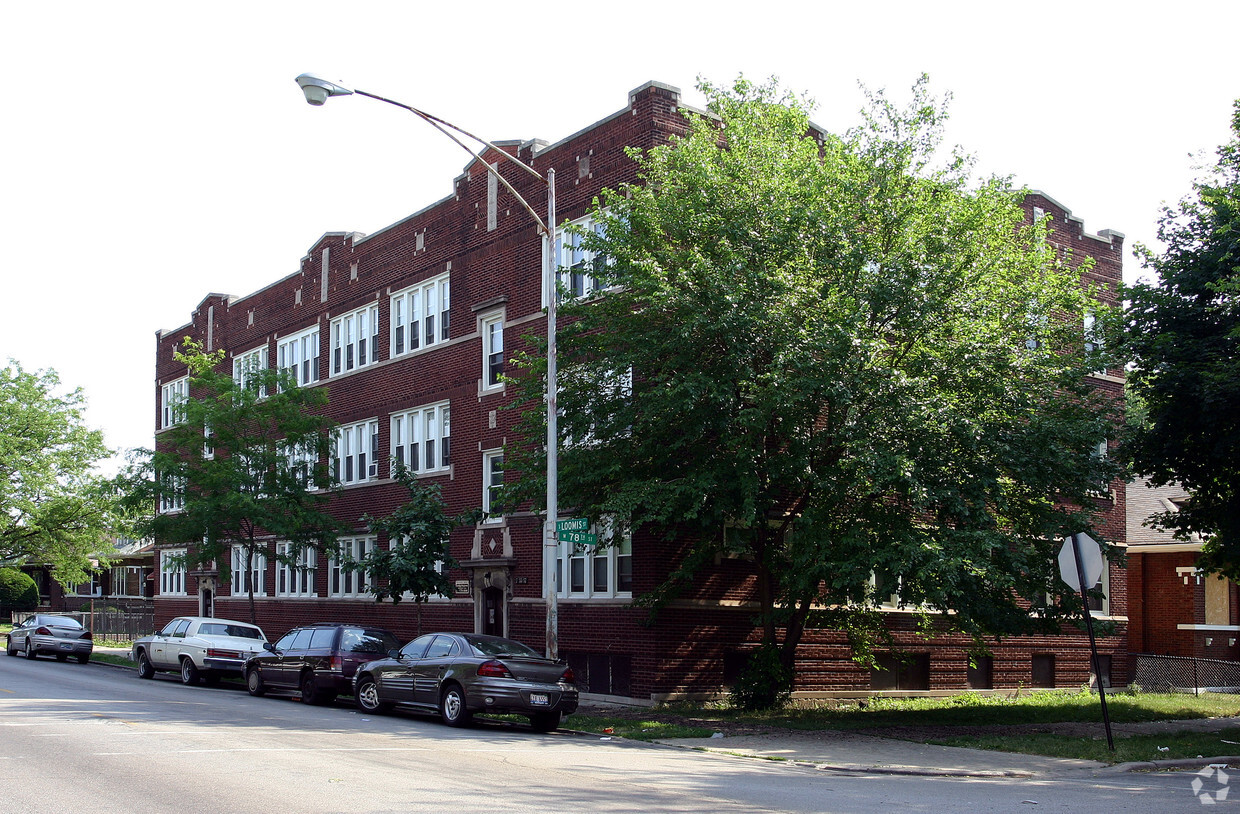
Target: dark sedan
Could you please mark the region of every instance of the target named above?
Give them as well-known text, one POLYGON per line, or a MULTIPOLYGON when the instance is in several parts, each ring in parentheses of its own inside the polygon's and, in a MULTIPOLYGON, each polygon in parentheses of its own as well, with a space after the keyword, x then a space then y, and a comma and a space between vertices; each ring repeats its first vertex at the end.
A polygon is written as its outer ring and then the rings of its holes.
POLYGON ((93 640, 91 632, 75 619, 64 616, 37 614, 16 625, 8 635, 6 641, 6 654, 14 657, 20 650, 29 659, 34 659, 38 654, 53 655, 60 661, 65 661, 71 655, 81 663, 87 663, 93 651, 93 640))
POLYGON ((274 643, 264 644, 266 652, 253 656, 247 661, 244 672, 249 693, 257 697, 274 688, 300 691, 303 702, 309 704, 329 703, 340 693, 351 694, 354 674, 361 664, 384 657, 400 644, 394 633, 380 628, 340 624, 317 624, 294 629, 274 643))
POLYGON ((370 712, 384 712, 398 706, 420 711, 438 712, 444 723, 455 727, 467 724, 473 714, 485 712, 510 713, 527 716, 535 730, 547 732, 558 728, 562 716, 577 710, 578 695, 572 670, 563 663, 547 659, 520 642, 491 635, 456 633, 433 633, 419 637, 384 659, 371 662, 359 669, 355 678, 355 698, 360 709, 370 712))

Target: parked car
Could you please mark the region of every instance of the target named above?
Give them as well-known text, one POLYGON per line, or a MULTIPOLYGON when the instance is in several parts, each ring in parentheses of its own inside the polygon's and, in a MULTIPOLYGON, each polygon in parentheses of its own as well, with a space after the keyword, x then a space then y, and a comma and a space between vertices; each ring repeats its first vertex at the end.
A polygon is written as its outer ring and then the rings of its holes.
POLYGON ((211 617, 176 617, 158 633, 135 641, 132 646, 132 658, 136 662, 138 678, 151 679, 158 671, 179 672, 182 683, 195 686, 201 682, 212 686, 225 676, 242 677, 245 662, 254 654, 261 653, 267 640, 261 629, 248 623, 211 617))
POLYGON ((15 626, 6 637, 6 654, 15 657, 21 650, 28 659, 34 659, 40 653, 52 655, 62 662, 73 656, 81 663, 87 663, 93 651, 92 633, 74 618, 56 615, 36 614, 15 626))
POLYGON ((367 663, 356 671, 354 693, 358 708, 368 712, 384 712, 398 706, 421 711, 437 711, 446 725, 464 726, 476 712, 510 713, 528 716, 534 729, 546 732, 558 728, 562 716, 577 710, 578 694, 571 667, 544 657, 520 642, 496 636, 458 633, 434 633, 421 636, 386 658, 367 663))
POLYGON ((261 696, 271 689, 299 690, 304 703, 315 704, 329 703, 342 693, 351 695, 354 675, 360 665, 383 657, 400 646, 400 640, 390 631, 380 628, 341 624, 316 624, 293 629, 273 644, 264 645, 266 651, 250 658, 245 667, 246 688, 252 696, 261 696))

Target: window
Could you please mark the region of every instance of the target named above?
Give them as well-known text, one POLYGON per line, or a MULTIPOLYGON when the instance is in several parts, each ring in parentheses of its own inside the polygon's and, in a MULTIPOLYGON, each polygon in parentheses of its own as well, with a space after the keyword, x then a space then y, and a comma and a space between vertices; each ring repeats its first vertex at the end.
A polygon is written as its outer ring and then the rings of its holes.
POLYGON ((235 356, 233 364, 233 378, 238 387, 257 391, 261 397, 265 397, 267 393, 266 387, 261 384, 259 373, 269 367, 268 349, 266 345, 235 356))
POLYGON ((160 552, 160 595, 186 596, 186 588, 185 549, 169 549, 160 552))
POLYGON ((312 597, 317 595, 315 589, 316 573, 316 551, 310 547, 297 551, 288 543, 277 543, 276 550, 278 558, 276 592, 276 596, 297 596, 312 597))
MULTIPOLYGON (((556 256, 558 271, 557 277, 562 297, 577 298, 589 295, 599 288, 598 278, 607 263, 606 257, 584 247, 585 236, 575 231, 571 232, 565 227, 556 233, 556 256)), ((604 225, 589 216, 566 225, 600 236, 605 234, 604 225)))
POLYGON ((242 546, 234 546, 232 550, 231 578, 232 582, 232 596, 248 595, 252 586, 254 596, 266 596, 265 583, 265 578, 267 567, 267 557, 265 552, 254 550, 251 559, 251 567, 246 569, 246 548, 242 546))
POLYGON ((503 314, 499 314, 482 320, 481 327, 483 350, 482 356, 483 374, 483 389, 497 389, 503 386, 502 377, 504 369, 503 314))
POLYGON ((884 572, 876 571, 871 573, 870 582, 875 606, 881 608, 904 608, 905 604, 900 595, 901 577, 884 572))
MULTIPOLYGON (((582 408, 577 414, 590 417, 590 421, 581 436, 566 435, 564 442, 566 446, 594 444, 598 437, 606 437, 610 433, 620 436, 630 435, 631 426, 620 426, 616 416, 625 408, 632 397, 632 367, 621 371, 609 370, 602 372, 598 377, 577 386, 582 408)), ((572 370, 566 370, 565 376, 573 375, 572 370)), ((559 415, 564 416, 565 412, 562 407, 559 415)))
POLYGON ((338 428, 334 444, 333 465, 333 475, 338 482, 347 485, 367 482, 378 478, 378 420, 370 420, 338 428))
MULTIPOLYGON (((1095 465, 1105 465, 1109 459, 1109 441, 1105 439, 1097 444, 1090 454, 1092 459, 1091 463, 1095 465)), ((1106 498, 1111 497, 1110 484, 1108 480, 1100 479, 1093 487, 1093 492, 1095 496, 1106 498)))
MULTIPOLYGON (((390 540, 389 545, 390 549, 395 552, 401 550, 406 544, 407 538, 403 536, 399 536, 390 540)), ((440 559, 434 563, 433 570, 440 575, 447 573, 444 560, 440 559)), ((430 594, 426 599, 433 600, 446 600, 451 597, 441 594, 430 594)), ((405 591, 402 595, 402 599, 411 601, 416 598, 414 592, 410 591, 405 591)), ((446 537, 442 542, 442 550, 446 555, 449 550, 449 541, 446 537)))
POLYGON ((142 566, 115 566, 110 569, 111 585, 111 595, 119 597, 142 597, 143 578, 142 580, 142 566))
POLYGON ((613 533, 607 524, 593 526, 590 532, 598 535, 602 545, 588 547, 565 542, 559 542, 555 574, 558 595, 565 597, 602 598, 632 597, 632 540, 630 531, 618 532, 618 538, 608 544, 608 540, 613 533))
POLYGON ((86 582, 73 583, 67 586, 69 594, 80 596, 102 596, 102 587, 98 580, 98 576, 92 572, 86 582))
POLYGON ((450 467, 450 415, 449 402, 445 401, 401 413, 393 414, 391 418, 391 458, 413 472, 422 473, 445 471, 450 467))
POLYGON ((499 501, 499 494, 504 484, 503 461, 503 451, 492 451, 483 453, 483 485, 482 506, 485 517, 484 522, 499 522, 504 510, 499 501))
MULTIPOLYGON (((1101 353, 1104 349, 1102 332, 1095 314, 1091 312, 1084 315, 1083 320, 1084 349, 1087 357, 1093 357, 1101 353)), ((1103 375, 1107 372, 1105 366, 1091 371, 1096 374, 1103 375)))
POLYGON ((391 324, 390 331, 391 355, 395 356, 446 341, 449 335, 450 317, 450 297, 449 274, 443 274, 391 295, 391 324))
POLYGON ((320 379, 319 364, 319 330, 316 326, 312 328, 278 341, 277 346, 277 366, 279 370, 290 375, 299 386, 316 382, 320 379))
POLYGON ((1098 581, 1087 593, 1087 604, 1093 616, 1105 617, 1110 615, 1109 596, 1109 563, 1104 558, 1102 572, 1098 581))
POLYGON ((299 444, 280 443, 280 447, 285 457, 285 462, 290 475, 294 476, 303 488, 311 488, 313 484, 313 476, 315 468, 319 461, 318 454, 314 440, 308 440, 299 444))
POLYGON ((371 305, 331 321, 332 375, 342 374, 375 362, 376 343, 378 334, 379 310, 378 305, 371 305))
POLYGON ((928 653, 886 653, 875 655, 875 664, 871 669, 871 690, 928 690, 930 686, 930 659, 928 653))
POLYGON ((363 561, 374 550, 375 537, 339 538, 339 555, 330 559, 330 579, 329 594, 333 597, 363 597, 369 595, 370 581, 369 573, 362 570, 351 570, 347 566, 363 561))
POLYGON ((161 392, 161 417, 160 428, 165 429, 185 421, 184 404, 188 397, 188 376, 163 385, 161 392))
POLYGON ((159 513, 166 513, 184 510, 185 498, 186 482, 185 478, 168 475, 160 476, 159 507, 159 513))

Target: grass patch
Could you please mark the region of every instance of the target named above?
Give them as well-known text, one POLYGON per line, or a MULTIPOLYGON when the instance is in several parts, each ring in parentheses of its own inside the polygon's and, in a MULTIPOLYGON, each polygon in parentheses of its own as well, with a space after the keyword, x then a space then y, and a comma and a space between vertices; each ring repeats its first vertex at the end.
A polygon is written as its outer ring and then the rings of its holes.
POLYGON ((648 741, 677 738, 699 738, 710 737, 715 730, 697 725, 673 721, 637 718, 597 716, 574 713, 564 719, 563 727, 598 734, 605 736, 615 736, 633 740, 648 741))
POLYGON ((943 745, 1048 756, 1059 758, 1081 759, 1112 763, 1219 756, 1240 754, 1240 729, 1232 728, 1215 733, 1183 732, 1115 737, 1115 753, 1110 752, 1104 737, 1076 737, 1039 733, 1025 735, 1017 734, 998 736, 962 736, 929 741, 943 745))
POLYGON ((91 656, 91 661, 104 663, 126 667, 135 667, 135 663, 127 656, 118 655, 107 653, 94 652, 91 656))

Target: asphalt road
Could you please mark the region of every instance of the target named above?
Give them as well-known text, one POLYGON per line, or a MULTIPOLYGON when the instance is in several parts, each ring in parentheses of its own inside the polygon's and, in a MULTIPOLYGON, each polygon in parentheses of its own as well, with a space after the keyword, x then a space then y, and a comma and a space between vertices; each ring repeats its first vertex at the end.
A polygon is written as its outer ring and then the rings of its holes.
POLYGON ((129 672, 102 665, 0 657, 0 814, 35 814, 83 810, 99 814, 146 812, 263 812, 429 812, 501 810, 507 812, 726 812, 1022 811, 1158 812, 1197 810, 1190 774, 1075 776, 1030 781, 836 775, 794 765, 560 732, 544 736, 520 725, 484 724, 466 730, 449 729, 430 717, 363 715, 344 702, 328 707, 308 707, 286 697, 250 698, 240 686, 184 688, 170 675, 143 682, 129 672))

